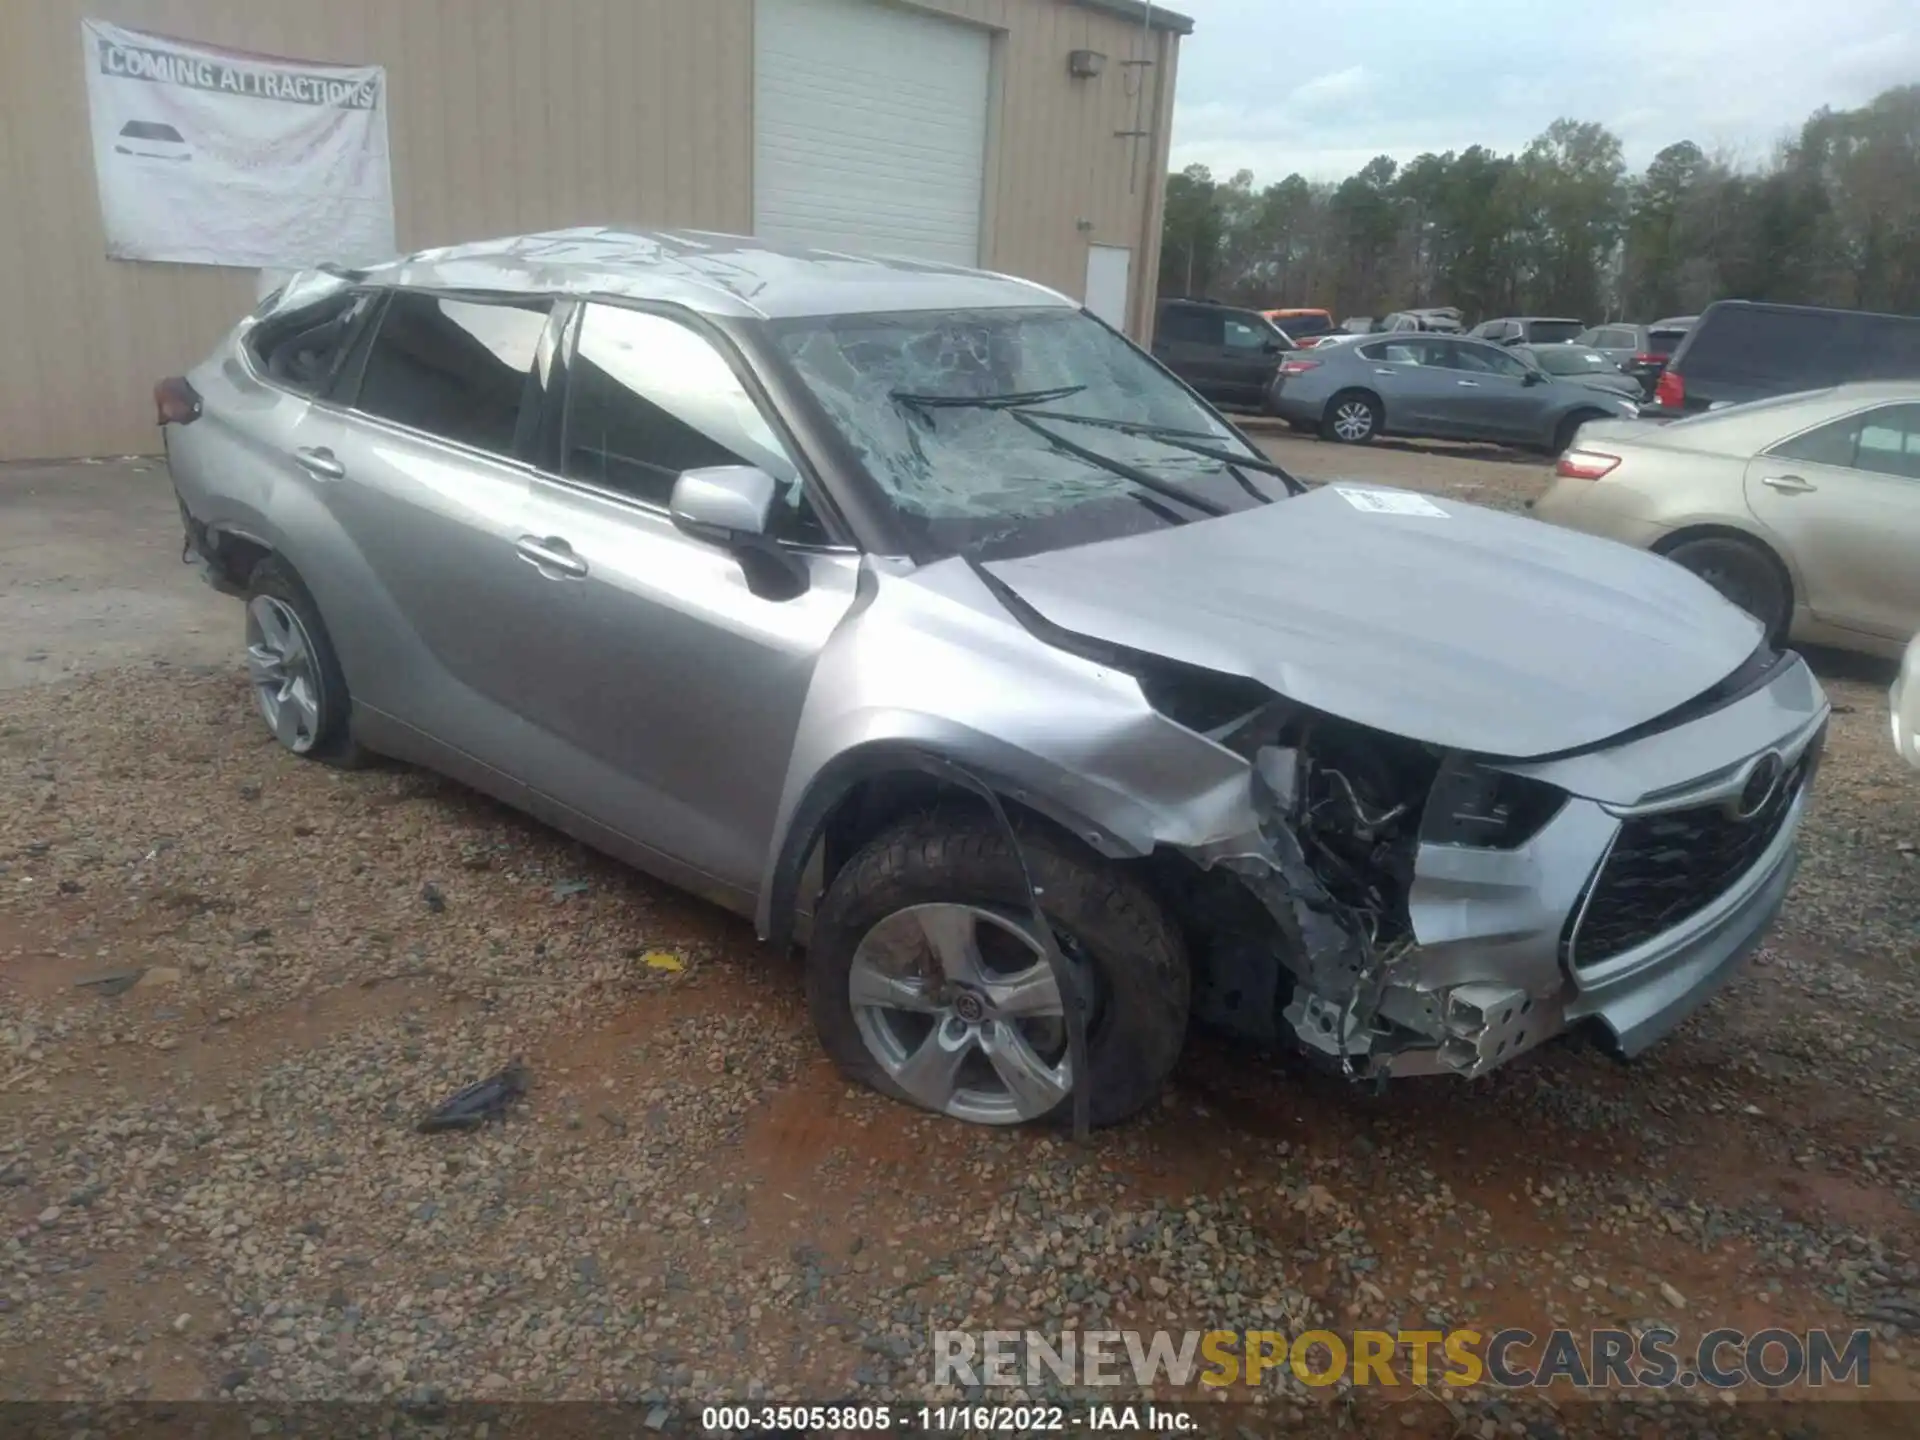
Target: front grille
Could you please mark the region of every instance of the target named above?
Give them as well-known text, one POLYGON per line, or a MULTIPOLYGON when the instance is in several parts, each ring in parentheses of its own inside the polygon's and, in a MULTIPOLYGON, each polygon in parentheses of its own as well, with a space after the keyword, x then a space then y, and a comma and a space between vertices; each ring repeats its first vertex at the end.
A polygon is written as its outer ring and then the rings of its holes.
POLYGON ((1600 964, 1674 928, 1714 902, 1754 866, 1777 835, 1817 765, 1820 742, 1817 738, 1782 778, 1771 800, 1750 816, 1739 818, 1728 802, 1627 818, 1590 886, 1583 906, 1575 911, 1562 945, 1563 959, 1583 968, 1600 964))

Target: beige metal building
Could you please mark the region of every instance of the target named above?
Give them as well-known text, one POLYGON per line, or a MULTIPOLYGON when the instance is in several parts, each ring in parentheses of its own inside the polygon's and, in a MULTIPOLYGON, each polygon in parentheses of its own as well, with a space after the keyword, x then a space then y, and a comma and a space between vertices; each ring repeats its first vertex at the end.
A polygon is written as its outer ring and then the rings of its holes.
POLYGON ((397 237, 402 250, 579 223, 687 226, 973 263, 1033 278, 1075 296, 1139 336, 1150 322, 1179 35, 1191 22, 1137 0, 390 0, 2 0, 0 37, 0 459, 144 452, 153 448, 152 382, 200 358, 256 297, 256 271, 107 260, 90 146, 81 46, 83 16, 196 41, 300 59, 386 66, 397 237))

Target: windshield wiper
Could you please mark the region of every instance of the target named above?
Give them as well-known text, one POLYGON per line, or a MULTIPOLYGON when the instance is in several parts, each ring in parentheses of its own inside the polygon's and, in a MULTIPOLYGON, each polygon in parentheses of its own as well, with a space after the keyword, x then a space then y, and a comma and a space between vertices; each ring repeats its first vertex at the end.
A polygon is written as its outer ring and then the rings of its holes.
POLYGON ((901 390, 890 391, 890 398, 897 403, 924 410, 937 409, 972 409, 1005 410, 1056 401, 1080 393, 1087 388, 1083 385, 1072 385, 1024 392, 1011 392, 978 396, 918 394, 901 390))
MULTIPOLYGON (((1192 442, 1219 438, 1206 433, 1153 425, 1149 423, 1076 415, 1070 413, 1036 410, 1025 412, 1033 418, 1070 423, 1113 430, 1122 434, 1142 436, 1228 465, 1251 470, 1280 479, 1292 495, 1305 494, 1307 487, 1283 467, 1270 461, 1241 456, 1212 446, 1192 442)), ((1262 500, 1270 503, 1272 497, 1261 495, 1262 500)))
POLYGON ((1021 407, 1009 407, 1007 413, 1054 448, 1084 461, 1165 498, 1176 501, 1209 517, 1217 517, 1228 513, 1226 509, 1176 483, 1165 480, 1148 472, 1080 445, 1052 432, 1021 407))

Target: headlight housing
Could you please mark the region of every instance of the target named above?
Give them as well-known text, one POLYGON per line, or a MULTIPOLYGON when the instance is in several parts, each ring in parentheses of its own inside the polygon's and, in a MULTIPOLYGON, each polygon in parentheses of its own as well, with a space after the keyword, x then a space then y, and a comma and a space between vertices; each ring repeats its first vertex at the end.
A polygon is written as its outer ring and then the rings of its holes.
POLYGON ((1448 756, 1436 776, 1423 815, 1420 839, 1425 843, 1503 850, 1516 849, 1528 842, 1557 815, 1568 799, 1566 792, 1544 782, 1493 769, 1465 756, 1448 756))

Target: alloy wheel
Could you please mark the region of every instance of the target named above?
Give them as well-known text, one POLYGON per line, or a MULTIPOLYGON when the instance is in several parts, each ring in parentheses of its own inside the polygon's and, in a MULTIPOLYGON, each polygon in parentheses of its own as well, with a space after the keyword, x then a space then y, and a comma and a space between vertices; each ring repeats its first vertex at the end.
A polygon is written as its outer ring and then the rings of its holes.
POLYGON ((1696 569, 1694 573, 1733 604, 1771 628, 1779 624, 1779 602, 1769 579, 1759 571, 1757 562, 1742 564, 1711 562, 1696 569))
POLYGON ((319 738, 321 708, 318 669, 312 642, 294 609, 273 595, 258 594, 248 602, 246 626, 247 668, 261 714, 278 741, 294 754, 307 754, 319 738))
MULTIPOLYGON (((856 1026, 868 1050, 895 1085, 923 1107, 971 1123, 1009 1125, 1037 1119, 1057 1109, 1071 1091, 1073 1076, 1067 1052, 1066 1008, 1052 969, 1028 922, 983 907, 957 903, 935 903, 903 908, 877 923, 861 941, 849 968, 848 993, 856 1026)), ((1091 971, 1070 940, 1061 939, 1062 949, 1083 987, 1091 971)))
POLYGON ((1363 440, 1372 432, 1374 422, 1371 409, 1364 401, 1352 400, 1342 404, 1336 408, 1333 419, 1333 428, 1337 437, 1343 441, 1352 442, 1363 440))

